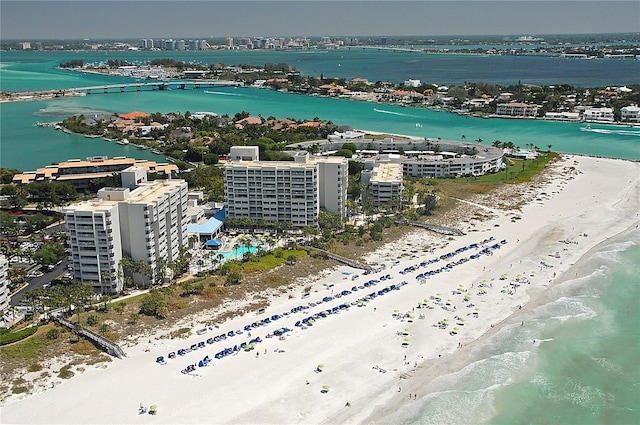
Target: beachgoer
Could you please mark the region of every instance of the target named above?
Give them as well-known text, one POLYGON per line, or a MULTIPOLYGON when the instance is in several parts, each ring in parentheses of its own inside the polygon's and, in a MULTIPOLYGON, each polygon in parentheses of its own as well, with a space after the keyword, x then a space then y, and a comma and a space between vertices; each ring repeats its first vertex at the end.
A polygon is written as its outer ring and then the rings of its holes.
POLYGON ((417 399, 417 394, 414 394, 414 400, 417 399))
POLYGON ((307 380, 306 379, 306 384, 309 385, 309 381, 307 380))
POLYGON ((401 392, 401 387, 399 387, 398 390, 398 392, 401 392))
POLYGON ((350 407, 351 406, 349 402, 348 401, 345 405, 345 407, 350 407))

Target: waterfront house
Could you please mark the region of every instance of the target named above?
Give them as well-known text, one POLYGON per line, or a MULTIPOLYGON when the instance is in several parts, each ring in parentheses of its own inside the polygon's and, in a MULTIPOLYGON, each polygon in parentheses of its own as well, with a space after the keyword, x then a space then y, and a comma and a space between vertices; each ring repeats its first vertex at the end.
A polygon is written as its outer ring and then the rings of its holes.
POLYGON ((621 115, 621 121, 626 122, 640 122, 640 107, 634 104, 627 106, 623 107, 620 111, 621 115))
POLYGON ((531 104, 518 102, 510 102, 508 103, 498 104, 496 111, 496 115, 502 116, 521 117, 536 117, 538 110, 539 106, 535 104, 531 104))

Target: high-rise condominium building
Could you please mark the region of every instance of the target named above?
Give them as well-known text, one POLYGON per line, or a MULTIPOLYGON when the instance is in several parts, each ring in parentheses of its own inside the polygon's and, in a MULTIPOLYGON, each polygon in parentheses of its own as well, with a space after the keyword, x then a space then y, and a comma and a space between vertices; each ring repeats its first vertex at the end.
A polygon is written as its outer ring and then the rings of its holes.
POLYGON ((137 273, 132 276, 134 284, 146 285, 158 279, 159 260, 173 261, 178 258, 180 247, 187 244, 187 183, 183 180, 158 180, 147 183, 145 169, 132 167, 122 172, 122 182, 129 187, 113 188, 104 188, 99 191, 97 199, 77 203, 65 209, 65 214, 72 271, 74 280, 93 283, 94 290, 105 293, 115 293, 123 290, 123 276, 120 261, 125 254, 135 261, 143 260, 149 267, 150 275, 137 273))
POLYGON ((310 159, 309 154, 305 152, 296 154, 293 162, 283 161, 258 161, 258 147, 231 147, 230 160, 224 167, 224 181, 227 218, 244 218, 269 221, 290 222, 299 227, 316 226, 320 207, 326 208, 330 212, 338 214, 343 218, 346 214, 346 193, 348 181, 348 161, 344 158, 332 158, 310 159))
POLYGON ((2 255, 0 255, 0 316, 9 306, 10 298, 9 294, 8 279, 7 272, 8 274, 8 262, 6 258, 2 255))

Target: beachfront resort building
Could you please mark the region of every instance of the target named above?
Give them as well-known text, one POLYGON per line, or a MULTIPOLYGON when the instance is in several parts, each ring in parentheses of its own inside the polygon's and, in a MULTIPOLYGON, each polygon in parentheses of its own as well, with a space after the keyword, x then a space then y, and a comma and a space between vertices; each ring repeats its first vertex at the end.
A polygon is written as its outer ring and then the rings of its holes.
POLYGON ((181 247, 187 244, 187 182, 176 179, 147 181, 145 168, 132 167, 122 172, 123 187, 113 188, 102 188, 98 193, 97 198, 72 205, 64 209, 73 279, 82 282, 92 282, 95 291, 103 293, 117 293, 123 289, 123 279, 120 261, 127 254, 134 262, 142 260, 149 267, 150 275, 135 273, 131 276, 134 284, 145 286, 165 276, 158 276, 161 261, 171 262, 178 258, 181 247))
POLYGON ((403 174, 402 165, 398 163, 379 163, 367 162, 361 175, 362 182, 367 185, 366 194, 372 198, 374 207, 382 207, 395 205, 398 206, 400 201, 403 188, 403 174))
POLYGON ((496 115, 502 116, 521 117, 528 117, 533 118, 537 116, 539 106, 535 104, 531 104, 518 102, 508 102, 510 103, 497 104, 496 115))
POLYGON ((259 161, 257 147, 231 147, 230 160, 224 166, 224 184, 226 211, 227 218, 263 220, 270 222, 291 222, 295 227, 316 226, 320 207, 332 213, 339 214, 343 219, 346 215, 346 193, 348 181, 348 161, 344 158, 310 158, 308 152, 295 152, 293 161, 259 161))
POLYGON ((11 182, 18 185, 22 185, 34 182, 53 181, 68 182, 74 185, 77 190, 84 190, 89 188, 89 182, 93 179, 112 176, 115 173, 119 173, 123 170, 133 166, 145 168, 148 173, 157 173, 165 177, 169 176, 173 173, 178 172, 176 164, 158 163, 154 161, 142 160, 121 156, 117 156, 110 159, 105 156, 96 156, 94 157, 89 157, 85 160, 75 159, 68 160, 55 165, 51 165, 32 171, 15 174, 11 182))
POLYGON ((8 263, 7 258, 0 254, 0 317, 4 311, 8 309, 10 300, 10 297, 8 283, 8 263))
POLYGON ((287 146, 291 149, 302 149, 317 145, 324 154, 331 152, 346 142, 355 144, 357 149, 355 159, 365 163, 369 158, 373 161, 391 162, 401 164, 404 176, 423 178, 451 178, 469 176, 476 176, 498 172, 502 169, 504 152, 501 148, 474 143, 417 138, 411 139, 386 137, 382 139, 373 139, 361 137, 355 138, 348 137, 346 132, 342 137, 337 133, 326 141, 316 141, 304 142, 287 146), (335 144, 338 139, 340 144, 335 144))

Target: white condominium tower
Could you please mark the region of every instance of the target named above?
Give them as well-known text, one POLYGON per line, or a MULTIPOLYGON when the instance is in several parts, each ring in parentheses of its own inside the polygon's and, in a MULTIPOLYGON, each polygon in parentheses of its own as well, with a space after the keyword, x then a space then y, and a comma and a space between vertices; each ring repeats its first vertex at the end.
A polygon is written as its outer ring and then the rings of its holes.
POLYGON ((293 162, 283 161, 258 161, 258 147, 254 146, 232 147, 229 156, 230 160, 224 167, 224 186, 227 217, 235 219, 242 218, 271 221, 290 222, 296 227, 316 226, 320 206, 325 207, 330 212, 339 214, 343 219, 346 211, 346 194, 348 178, 348 164, 346 158, 327 158, 310 160, 308 153, 296 153, 293 162))
POLYGON ((2 255, 0 255, 0 315, 9 307, 10 295, 9 297, 8 276, 8 262, 6 258, 2 255))
POLYGON ((97 199, 81 202, 65 209, 65 218, 67 225, 73 278, 78 281, 93 283, 94 290, 105 293, 115 293, 123 290, 123 279, 120 261, 124 254, 130 256, 133 261, 143 260, 150 268, 152 276, 133 274, 133 283, 144 285, 156 280, 157 265, 159 259, 164 259, 168 262, 178 259, 180 247, 187 244, 187 221, 185 214, 187 207, 187 183, 183 180, 159 180, 146 182, 146 172, 143 168, 132 167, 122 173, 123 188, 104 188, 99 191, 97 199))

